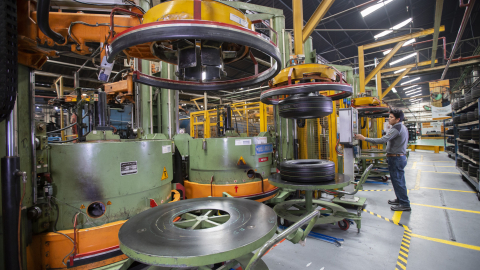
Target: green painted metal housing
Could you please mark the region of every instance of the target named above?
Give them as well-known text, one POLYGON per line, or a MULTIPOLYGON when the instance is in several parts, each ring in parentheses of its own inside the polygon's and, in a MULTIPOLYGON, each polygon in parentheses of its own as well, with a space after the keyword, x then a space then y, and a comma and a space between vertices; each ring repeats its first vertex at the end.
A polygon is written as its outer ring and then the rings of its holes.
POLYGON ((272 153, 257 154, 256 147, 272 144, 272 140, 270 136, 260 137, 229 137, 221 138, 193 139, 187 134, 179 134, 174 137, 174 141, 183 157, 188 156, 188 171, 189 181, 201 184, 210 184, 212 175, 214 176, 216 185, 240 183, 247 183, 261 180, 255 173, 260 174, 265 180, 271 174, 272 160, 272 153))
MULTIPOLYGON (((154 199, 157 204, 168 202, 171 198, 171 182, 173 178, 173 166, 171 146, 171 140, 130 140, 115 142, 73 143, 58 145, 51 145, 49 152, 50 173, 53 189, 53 196, 52 201, 58 204, 59 210, 59 218, 56 226, 57 230, 73 229, 73 218, 78 211, 86 214, 78 216, 80 228, 86 228, 127 219, 145 210, 150 208, 150 199, 154 199), (105 213, 97 218, 88 208, 93 203, 101 203, 105 208, 105 213), (163 168, 167 170, 168 178, 162 180, 163 168)), ((44 214, 36 223, 34 231, 41 231, 45 218, 53 222, 57 211, 49 210, 47 204, 43 204, 44 214)), ((46 203, 46 197, 39 193, 43 198, 46 203)))

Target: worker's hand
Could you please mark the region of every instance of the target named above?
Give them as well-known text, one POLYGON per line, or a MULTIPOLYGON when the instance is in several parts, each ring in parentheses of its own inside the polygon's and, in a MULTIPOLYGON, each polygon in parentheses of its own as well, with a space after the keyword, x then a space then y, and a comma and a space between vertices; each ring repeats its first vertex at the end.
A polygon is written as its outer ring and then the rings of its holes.
POLYGON ((361 134, 355 134, 355 139, 364 141, 365 139, 365 137, 361 134))

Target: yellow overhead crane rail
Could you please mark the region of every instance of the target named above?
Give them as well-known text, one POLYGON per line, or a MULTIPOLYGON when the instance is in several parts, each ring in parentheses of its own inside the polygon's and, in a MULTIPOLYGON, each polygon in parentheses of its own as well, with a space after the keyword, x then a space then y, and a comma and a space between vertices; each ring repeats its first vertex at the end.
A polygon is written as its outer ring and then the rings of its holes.
MULTIPOLYGON (((422 37, 433 34, 436 30, 433 28, 393 38, 372 43, 364 45, 358 47, 359 70, 360 84, 360 93, 365 93, 365 87, 374 76, 377 76, 377 81, 381 81, 381 73, 389 72, 406 68, 387 89, 382 92, 382 89, 378 89, 378 94, 381 101, 385 95, 407 74, 408 74, 413 67, 420 66, 430 65, 433 61, 426 61, 415 64, 401 66, 394 68, 389 68, 382 70, 382 69, 393 56, 403 45, 406 41, 415 38, 422 37), (364 52, 365 50, 390 44, 397 43, 395 46, 369 74, 365 77, 364 52)), ((441 25, 438 31, 445 31, 445 26, 441 25)))

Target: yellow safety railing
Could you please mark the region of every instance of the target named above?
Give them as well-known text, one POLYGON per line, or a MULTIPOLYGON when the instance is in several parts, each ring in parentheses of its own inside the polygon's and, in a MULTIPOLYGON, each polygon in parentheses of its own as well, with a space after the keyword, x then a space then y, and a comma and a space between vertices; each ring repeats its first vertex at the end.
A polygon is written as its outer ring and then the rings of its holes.
MULTIPOLYGON (((273 115, 273 106, 264 104, 260 102, 256 102, 252 103, 235 103, 230 105, 232 110, 232 128, 242 135, 250 137, 258 135, 261 132, 267 131, 269 126, 274 126, 273 115)), ((223 118, 217 119, 217 110, 215 109, 201 111, 193 112, 190 113, 190 135, 194 138, 212 138, 217 137, 217 122, 223 127, 223 118)))

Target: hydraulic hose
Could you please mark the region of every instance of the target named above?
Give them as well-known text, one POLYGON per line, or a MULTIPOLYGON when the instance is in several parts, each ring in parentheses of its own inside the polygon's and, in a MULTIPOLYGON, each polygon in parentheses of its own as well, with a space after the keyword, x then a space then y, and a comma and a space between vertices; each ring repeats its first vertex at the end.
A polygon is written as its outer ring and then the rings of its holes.
POLYGON ((50 28, 49 21, 50 4, 50 0, 40 0, 38 1, 37 10, 37 18, 38 18, 37 22, 38 26, 43 33, 48 37, 52 39, 55 43, 60 44, 64 44, 66 41, 64 37, 50 28))

